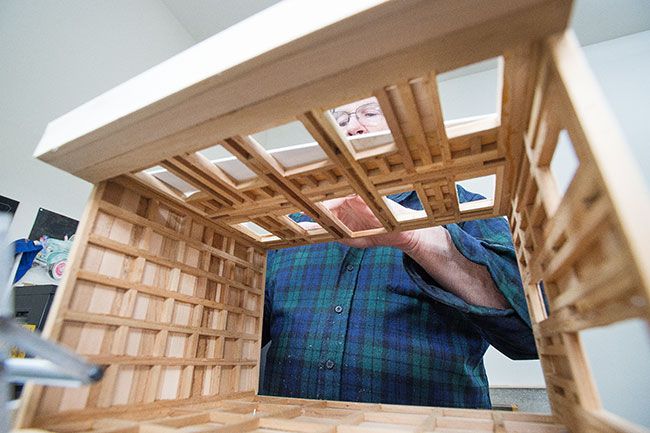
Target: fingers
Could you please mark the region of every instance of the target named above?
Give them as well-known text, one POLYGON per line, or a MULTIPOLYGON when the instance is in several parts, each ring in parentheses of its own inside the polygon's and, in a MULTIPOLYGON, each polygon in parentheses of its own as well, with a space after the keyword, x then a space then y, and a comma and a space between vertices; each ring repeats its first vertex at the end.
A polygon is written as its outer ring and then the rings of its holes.
POLYGON ((330 200, 324 203, 332 213, 335 216, 345 224, 351 231, 358 231, 381 227, 379 220, 374 215, 370 209, 362 199, 356 195, 330 200))

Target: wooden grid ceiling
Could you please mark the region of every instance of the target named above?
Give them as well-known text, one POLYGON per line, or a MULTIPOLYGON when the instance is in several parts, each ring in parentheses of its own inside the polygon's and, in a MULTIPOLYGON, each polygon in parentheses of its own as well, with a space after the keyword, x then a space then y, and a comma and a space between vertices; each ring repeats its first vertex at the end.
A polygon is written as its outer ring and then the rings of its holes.
POLYGON ((484 6, 469 2, 370 2, 366 5, 326 5, 308 13, 300 2, 288 2, 266 12, 271 23, 274 15, 305 12, 304 22, 295 32, 278 39, 277 29, 255 28, 272 40, 263 54, 245 47, 230 63, 222 58, 206 62, 233 39, 245 38, 256 23, 217 36, 189 50, 51 123, 36 152, 38 157, 93 182, 126 174, 229 229, 238 229, 265 249, 376 234, 508 214, 512 181, 532 93, 532 72, 537 64, 537 40, 566 26, 571 1, 497 1, 484 6), (497 112, 492 115, 444 123, 436 74, 493 57, 500 57, 497 112), (373 95, 382 107, 390 130, 351 140, 341 133, 327 109, 373 95), (304 163, 287 167, 278 160, 282 153, 270 155, 250 134, 296 120, 300 121, 320 148, 303 148, 304 163), (381 225, 374 229, 354 233, 333 215, 322 201, 357 194, 367 203, 381 225), (495 195, 485 200, 458 205, 456 181, 494 175, 495 195), (385 195, 415 190, 425 210, 408 218, 390 211, 385 195), (198 151, 219 144, 252 176, 242 181, 198 151), (306 229, 287 216, 302 211, 321 227, 306 229), (510 31, 494 34, 494 28, 507 22, 510 31), (192 195, 178 189, 178 182, 191 188, 192 195), (453 15, 458 18, 453 24, 442 18, 453 15), (162 167, 157 173, 142 169, 162 167), (363 14, 354 14, 358 8, 367 8, 363 14), (324 155, 314 162, 313 153, 324 155))
POLYGON ((506 141, 500 115, 490 115, 445 128, 434 73, 429 76, 412 80, 402 85, 394 85, 375 93, 392 130, 351 139, 343 135, 329 112, 314 110, 299 116, 301 122, 316 140, 326 159, 286 169, 251 136, 233 136, 225 139, 219 143, 255 175, 252 179, 239 182, 199 152, 175 156, 159 163, 168 172, 197 189, 189 196, 146 171, 135 174, 136 179, 182 202, 203 216, 237 228, 267 247, 273 248, 317 241, 328 241, 398 230, 404 230, 465 220, 507 214, 508 201, 504 200, 503 181, 506 168, 506 141), (331 213, 322 201, 357 193, 369 206, 383 227, 354 233, 331 213), (455 185, 459 179, 496 175, 495 198, 459 205, 455 185), (416 190, 424 209, 412 219, 406 220, 391 211, 384 197, 391 193, 416 190), (312 217, 321 227, 307 230, 287 216, 302 211, 312 217), (258 234, 241 224, 251 222, 266 230, 268 235, 258 234), (370 140, 381 144, 358 151, 359 147, 370 140))

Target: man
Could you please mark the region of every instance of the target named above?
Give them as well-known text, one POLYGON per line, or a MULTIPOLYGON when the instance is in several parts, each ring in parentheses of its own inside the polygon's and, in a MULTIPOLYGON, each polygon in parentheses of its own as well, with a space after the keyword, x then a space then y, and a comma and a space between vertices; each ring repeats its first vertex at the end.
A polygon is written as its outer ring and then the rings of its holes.
MULTIPOLYGON (((264 324, 264 343, 271 341, 261 393, 295 397, 351 401, 460 407, 489 408, 488 384, 482 359, 489 343, 513 359, 537 358, 536 350, 507 223, 503 217, 378 236, 271 251, 268 256, 264 324)), ((349 136, 388 129, 378 104, 371 98, 338 108, 331 113, 349 136)), ((379 223, 361 199, 354 196, 329 201, 328 206, 336 216, 354 231, 378 227, 379 223)), ((423 208, 413 191, 389 196, 404 212, 423 208)), ((483 198, 458 187, 459 200, 463 202, 483 198)), ((299 223, 310 223, 310 217, 299 214, 291 216, 299 223)))

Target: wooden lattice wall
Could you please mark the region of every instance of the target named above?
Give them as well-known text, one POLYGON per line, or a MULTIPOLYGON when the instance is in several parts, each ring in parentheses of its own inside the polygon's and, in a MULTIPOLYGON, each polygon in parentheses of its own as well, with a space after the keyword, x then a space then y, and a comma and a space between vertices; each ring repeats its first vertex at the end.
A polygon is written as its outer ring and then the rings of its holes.
MULTIPOLYGON (((18 425, 47 427, 60 432, 233 431, 375 431, 382 426, 398 431, 584 431, 642 431, 602 409, 579 338, 583 330, 632 318, 649 319, 650 228, 642 220, 650 211, 644 184, 614 124, 572 33, 563 31, 571 2, 560 0, 503 1, 480 7, 473 2, 395 2, 380 6, 266 55, 250 61, 215 76, 114 121, 59 144, 63 132, 46 134, 44 159, 96 183, 46 335, 107 366, 105 380, 83 391, 28 387, 18 425), (534 417, 489 412, 256 398, 266 249, 363 236, 495 216, 508 216, 554 416, 534 417), (503 56, 497 114, 454 125, 444 124, 436 77, 441 72, 493 56, 503 56), (326 109, 367 96, 376 96, 390 126, 380 145, 362 151, 338 130, 326 109), (291 120, 301 121, 328 159, 287 169, 249 135, 291 120), (359 44, 365 31, 392 36, 366 48, 376 56, 351 65, 341 62, 337 74, 318 76, 320 69, 311 68, 312 82, 301 68, 288 90, 281 79, 303 54, 318 64, 331 47, 359 44), (363 232, 352 232, 320 202, 357 193, 368 205, 381 225, 363 232), (579 165, 565 193, 557 185, 550 166, 561 134, 570 137, 579 165), (463 179, 495 174, 495 198, 460 207, 454 184, 463 179), (218 142, 255 176, 241 183, 197 152, 218 142), (415 190, 425 209, 410 221, 392 213, 384 197, 391 193, 415 190), (258 98, 243 108, 223 94, 225 88, 247 98, 245 88, 262 73, 278 94, 258 98), (142 169, 158 165, 198 190, 189 196, 142 169), (321 227, 309 231, 286 216, 299 210, 311 216, 321 227), (271 233, 266 238, 241 228, 241 222, 254 222, 271 233), (406 41, 399 51, 389 51, 400 33, 406 41), (210 112, 210 104, 223 96, 223 103, 210 112)), ((71 126, 72 115, 58 126, 71 126)))
POLYGON ((549 38, 536 83, 531 119, 525 137, 525 148, 514 196, 510 222, 550 401, 554 412, 576 431, 636 431, 635 427, 603 410, 580 339, 580 331, 635 318, 647 321, 650 317, 650 254, 641 239, 650 239, 643 220, 648 211, 648 197, 644 184, 615 125, 574 36, 568 34, 549 38), (577 156, 578 166, 570 184, 563 195, 553 176, 551 162, 561 133, 567 133, 577 156), (548 297, 548 306, 544 304, 543 293, 548 297))
POLYGON ((52 311, 55 320, 49 320, 44 334, 79 353, 92 362, 105 366, 104 378, 98 384, 81 388, 28 388, 26 409, 35 424, 49 424, 62 412, 84 409, 89 410, 167 400, 187 399, 257 390, 264 292, 265 252, 239 237, 233 237, 209 221, 127 181, 108 181, 97 186, 93 192, 71 255, 71 266, 52 311))

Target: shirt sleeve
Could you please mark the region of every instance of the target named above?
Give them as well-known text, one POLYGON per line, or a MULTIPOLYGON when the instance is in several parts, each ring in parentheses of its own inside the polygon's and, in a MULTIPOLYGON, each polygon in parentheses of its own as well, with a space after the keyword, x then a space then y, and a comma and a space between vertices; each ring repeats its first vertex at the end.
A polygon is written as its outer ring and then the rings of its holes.
MULTIPOLYGON (((464 314, 482 337, 504 354, 513 359, 533 359, 538 357, 523 289, 508 225, 505 218, 498 217, 489 219, 470 221, 458 224, 450 224, 445 226, 455 246, 461 254, 469 260, 486 267, 498 289, 509 303, 509 309, 500 309, 470 304, 442 287, 418 264, 408 256, 404 254, 404 265, 407 272, 424 293, 434 300, 456 309, 464 314)), ((468 192, 459 187, 459 196, 461 202, 474 200, 483 197, 468 192)))

